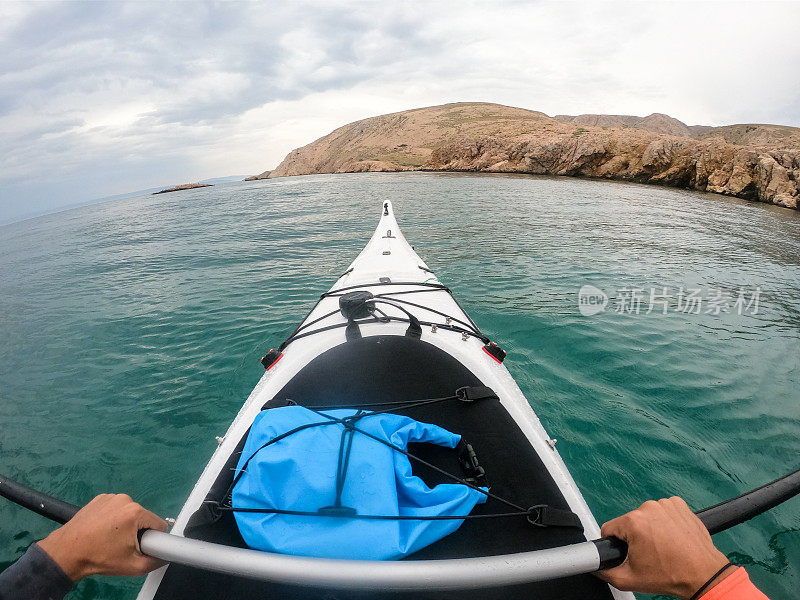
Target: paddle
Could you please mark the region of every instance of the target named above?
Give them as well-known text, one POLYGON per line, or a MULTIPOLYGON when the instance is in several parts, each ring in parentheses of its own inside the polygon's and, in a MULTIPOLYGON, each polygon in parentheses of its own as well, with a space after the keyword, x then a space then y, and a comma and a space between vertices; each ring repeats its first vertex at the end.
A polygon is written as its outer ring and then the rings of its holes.
MULTIPOLYGON (((784 502, 800 493, 800 468, 782 477, 739 496, 695 512, 705 526, 712 535, 742 523, 784 502)), ((623 562, 627 553, 627 544, 618 538, 611 537, 594 540, 601 558, 600 570, 617 566, 623 562)))
POLYGON ((17 504, 51 520, 61 524, 65 523, 73 517, 80 507, 62 501, 19 483, 0 474, 0 495, 17 504))
MULTIPOLYGON (((800 493, 800 469, 742 495, 696 512, 698 516, 712 535, 746 521, 784 502, 800 493)), ((0 495, 21 506, 59 523, 66 523, 80 508, 62 501, 0 475, 0 495)), ((619 565, 624 561, 627 551, 627 545, 617 538, 610 537, 593 540, 600 558, 599 569, 606 569, 619 565)), ((176 536, 161 534, 166 539, 171 539, 176 536)), ((443 563, 449 561, 426 561, 443 563)))

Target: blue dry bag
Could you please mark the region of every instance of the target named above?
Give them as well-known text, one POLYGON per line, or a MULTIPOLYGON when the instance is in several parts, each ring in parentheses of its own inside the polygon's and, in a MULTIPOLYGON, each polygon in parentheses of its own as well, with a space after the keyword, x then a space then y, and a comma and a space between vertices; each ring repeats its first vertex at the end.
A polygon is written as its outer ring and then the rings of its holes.
POLYGON ((249 547, 286 554, 333 558, 388 560, 402 558, 452 533, 463 523, 463 519, 433 520, 377 520, 358 518, 358 515, 416 516, 468 515, 476 504, 485 502, 486 494, 462 484, 440 484, 431 489, 418 477, 413 475, 409 458, 370 436, 406 450, 409 442, 428 442, 453 449, 460 442, 460 436, 435 425, 419 422, 405 416, 387 413, 373 414, 347 409, 327 410, 322 414, 297 405, 264 410, 255 419, 237 465, 238 480, 232 489, 232 505, 240 533, 249 547), (281 514, 258 512, 242 512, 236 509, 275 509, 313 514, 281 514), (319 515, 320 509, 338 516, 319 515))

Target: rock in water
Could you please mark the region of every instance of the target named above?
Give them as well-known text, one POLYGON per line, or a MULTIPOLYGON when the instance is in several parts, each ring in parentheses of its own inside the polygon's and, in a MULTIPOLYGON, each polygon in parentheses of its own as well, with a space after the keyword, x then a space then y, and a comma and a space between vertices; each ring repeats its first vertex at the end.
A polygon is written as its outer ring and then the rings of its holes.
POLYGON ((187 184, 184 184, 164 189, 153 193, 153 195, 166 193, 186 190, 205 187, 211 187, 212 184, 191 183, 187 184))
POLYGON ((271 171, 267 170, 257 175, 250 176, 245 178, 243 181, 252 181, 261 180, 269 178, 271 171))

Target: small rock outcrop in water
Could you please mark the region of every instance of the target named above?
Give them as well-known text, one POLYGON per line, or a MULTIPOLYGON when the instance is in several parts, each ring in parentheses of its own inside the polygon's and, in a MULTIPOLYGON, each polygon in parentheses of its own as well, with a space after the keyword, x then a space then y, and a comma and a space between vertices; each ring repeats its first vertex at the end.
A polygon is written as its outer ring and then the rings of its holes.
POLYGON ((422 170, 504 172, 595 177, 665 185, 719 193, 797 209, 800 196, 800 128, 773 125, 689 126, 667 115, 655 114, 645 117, 606 115, 559 116, 552 118, 540 112, 486 103, 456 103, 401 112, 362 120, 344 126, 306 146, 292 151, 267 177, 325 173, 422 170))
POLYGON ((268 170, 256 175, 250 176, 245 178, 243 181, 254 181, 259 180, 268 179, 271 173, 272 172, 268 170))
POLYGON ((154 195, 179 191, 212 186, 212 184, 191 183, 189 184, 184 184, 161 190, 152 194, 154 195))

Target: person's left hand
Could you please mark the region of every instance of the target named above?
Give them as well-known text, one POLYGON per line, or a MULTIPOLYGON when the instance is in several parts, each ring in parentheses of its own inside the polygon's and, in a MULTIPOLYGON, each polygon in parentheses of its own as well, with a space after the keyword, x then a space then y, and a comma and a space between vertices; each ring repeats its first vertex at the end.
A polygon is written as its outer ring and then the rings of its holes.
POLYGON ((52 533, 38 544, 61 568, 73 581, 95 574, 136 576, 145 574, 166 563, 144 555, 139 548, 138 531, 142 529, 153 529, 166 532, 167 522, 142 507, 125 494, 101 494, 80 509, 70 521, 52 533))

